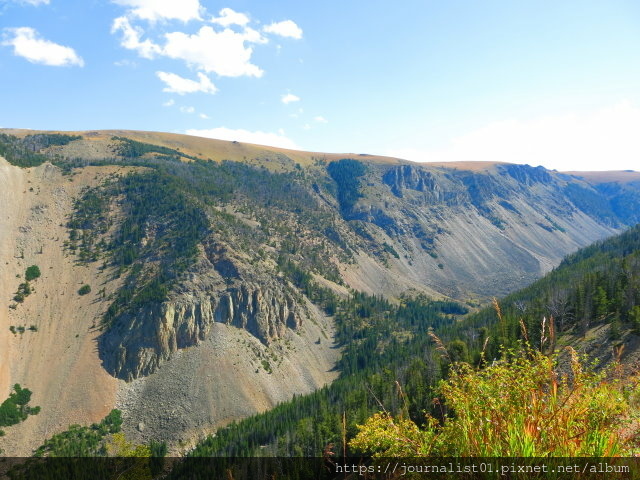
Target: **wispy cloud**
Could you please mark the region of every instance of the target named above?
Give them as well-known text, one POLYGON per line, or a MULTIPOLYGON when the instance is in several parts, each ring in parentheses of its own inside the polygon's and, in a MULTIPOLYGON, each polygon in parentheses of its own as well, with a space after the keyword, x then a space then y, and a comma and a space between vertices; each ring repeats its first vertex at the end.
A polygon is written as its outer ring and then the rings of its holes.
POLYGON ((282 103, 287 104, 300 101, 300 97, 290 93, 289 93, 282 95, 281 98, 282 103))
POLYGON ((84 66, 84 60, 70 47, 64 46, 42 38, 35 29, 28 27, 15 28, 5 29, 4 38, 2 45, 7 46, 12 46, 15 55, 22 57, 32 63, 50 66, 84 66))
POLYGON ((113 3, 123 6, 129 7, 128 16, 135 17, 152 22, 167 20, 179 20, 185 22, 192 20, 201 20, 200 14, 203 9, 198 0, 180 0, 179 2, 174 0, 113 0, 113 3))
POLYGON ((328 123, 328 120, 321 116, 317 116, 313 118, 317 123, 321 123, 325 124, 328 123))
POLYGON ((230 8, 222 8, 219 13, 219 17, 212 17, 210 21, 213 23, 218 24, 225 27, 232 25, 246 26, 250 21, 248 16, 242 13, 236 12, 230 8))
POLYGON ((6 1, 24 5, 36 6, 43 5, 48 5, 50 2, 50 0, 4 0, 6 1))
POLYGON ((302 30, 296 23, 291 20, 286 20, 279 22, 270 24, 264 27, 263 30, 266 33, 270 33, 285 37, 296 39, 301 39, 303 34, 302 30))
POLYGON ((136 68, 138 66, 137 63, 128 59, 123 59, 121 60, 113 62, 115 66, 122 67, 136 68))
POLYGON ((148 59, 152 59, 162 53, 162 48, 149 39, 143 40, 144 31, 141 27, 133 26, 128 17, 124 16, 115 19, 112 25, 111 32, 114 33, 122 32, 121 46, 127 49, 136 51, 142 57, 148 59))
POLYGON ((163 90, 164 92, 175 93, 181 95, 198 92, 213 94, 217 93, 217 88, 206 75, 202 73, 198 73, 198 81, 187 79, 173 73, 158 71, 156 74, 160 80, 164 82, 167 86, 163 90))
POLYGON ((279 147, 290 149, 296 149, 298 148, 294 141, 284 135, 284 132, 274 133, 258 131, 250 131, 242 129, 231 129, 224 127, 209 129, 191 129, 186 131, 186 134, 196 136, 223 140, 234 141, 279 147))
POLYGON ((195 108, 192 106, 182 106, 178 109, 183 113, 191 114, 195 113, 195 108))

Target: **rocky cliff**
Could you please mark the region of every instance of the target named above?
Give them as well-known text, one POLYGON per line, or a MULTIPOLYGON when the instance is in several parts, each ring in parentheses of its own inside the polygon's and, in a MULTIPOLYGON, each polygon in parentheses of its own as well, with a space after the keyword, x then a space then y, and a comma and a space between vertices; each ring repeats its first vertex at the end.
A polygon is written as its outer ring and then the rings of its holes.
POLYGON ((222 291, 196 292, 176 296, 169 301, 143 308, 132 315, 124 315, 101 337, 100 350, 105 368, 115 376, 129 381, 135 378, 152 374, 163 363, 169 360, 179 350, 197 345, 210 335, 214 323, 220 323, 245 330, 267 345, 285 335, 286 329, 297 330, 302 324, 302 312, 292 295, 283 285, 243 283, 237 287, 232 287, 222 291))

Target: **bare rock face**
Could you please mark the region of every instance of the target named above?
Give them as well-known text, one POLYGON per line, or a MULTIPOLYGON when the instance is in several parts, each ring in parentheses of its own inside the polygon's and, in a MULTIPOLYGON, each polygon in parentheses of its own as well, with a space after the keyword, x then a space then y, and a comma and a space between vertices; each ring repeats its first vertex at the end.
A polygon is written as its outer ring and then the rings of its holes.
POLYGON ((410 189, 422 192, 432 192, 437 194, 440 190, 433 175, 425 170, 409 165, 401 165, 390 169, 383 175, 383 182, 391 187, 392 191, 396 196, 402 198, 402 189, 410 189))
POLYGON ((104 366, 113 375, 128 381, 151 374, 164 362, 168 360, 179 350, 194 346, 207 339, 215 322, 233 326, 246 330, 266 345, 283 336, 288 328, 295 330, 302 325, 302 311, 288 287, 272 280, 262 283, 243 282, 223 290, 199 291, 177 294, 171 299, 159 305, 146 307, 135 313, 122 316, 101 336, 100 353, 104 366))
POLYGON ((419 197, 412 200, 406 200, 410 203, 416 200, 427 205, 442 204, 450 206, 461 204, 469 200, 467 190, 461 183, 450 176, 432 172, 420 166, 408 165, 400 165, 387 169, 382 176, 382 182, 390 187, 391 192, 398 198, 406 198, 406 191, 419 192, 419 197))
POLYGON ((545 168, 541 166, 536 167, 532 167, 528 165, 523 165, 509 164, 501 167, 502 170, 522 184, 528 187, 530 187, 537 183, 548 184, 554 180, 545 168))

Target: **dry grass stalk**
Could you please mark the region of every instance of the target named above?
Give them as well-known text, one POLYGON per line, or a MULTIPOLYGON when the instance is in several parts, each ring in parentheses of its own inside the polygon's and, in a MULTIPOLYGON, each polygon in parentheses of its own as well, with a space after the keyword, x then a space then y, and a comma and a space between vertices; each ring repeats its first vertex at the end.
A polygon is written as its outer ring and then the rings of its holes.
POLYGON ((500 306, 496 297, 492 297, 492 304, 494 309, 495 309, 499 322, 501 330, 501 334, 504 339, 505 335, 505 325, 502 314, 500 306))
POLYGON ((624 375, 624 368, 622 364, 621 359, 625 346, 625 344, 618 345, 614 345, 613 348, 614 364, 614 368, 613 373, 615 378, 622 378, 624 375))
POLYGON ((442 358, 448 359, 450 363, 451 362, 451 358, 444 344, 441 340, 434 332, 430 330, 428 334, 432 339, 436 345, 436 350, 440 352, 442 358))
POLYGON ((502 314, 501 309, 497 300, 496 297, 493 297, 492 300, 492 304, 497 314, 499 321, 502 322, 502 314))
POLYGON ((487 336, 485 339, 481 353, 482 357, 484 358, 484 357, 486 350, 490 337, 487 336))
POLYGON ((555 349, 556 341, 556 336, 555 321, 553 316, 550 316, 549 323, 549 333, 550 349, 550 353, 553 353, 555 349))
POLYGON ((564 347, 569 351, 571 358, 571 366, 574 377, 575 378, 579 377, 582 373, 582 365, 579 359, 578 354, 574 348, 570 346, 564 347))
POLYGON ((520 318, 519 321, 520 326, 522 335, 528 345, 529 342, 528 333, 526 327, 522 318, 520 318))

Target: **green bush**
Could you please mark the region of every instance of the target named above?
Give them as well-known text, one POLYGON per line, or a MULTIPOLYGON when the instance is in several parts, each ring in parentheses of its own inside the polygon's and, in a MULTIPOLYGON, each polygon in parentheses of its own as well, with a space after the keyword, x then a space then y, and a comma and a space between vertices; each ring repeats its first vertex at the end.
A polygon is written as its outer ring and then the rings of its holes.
POLYGON ((25 276, 25 280, 28 282, 36 279, 40 277, 41 273, 39 267, 36 265, 32 265, 26 269, 25 276))
POLYGON ((40 409, 39 407, 31 407, 27 406, 31 398, 32 393, 30 390, 21 388, 20 384, 14 384, 13 391, 9 396, 0 406, 0 426, 9 426, 14 425, 23 421, 30 415, 33 415, 39 413, 40 409))
POLYGON ((90 426, 71 425, 68 430, 57 434, 44 442, 35 452, 36 457, 50 456, 51 457, 82 457, 103 456, 107 453, 104 443, 104 437, 108 435, 120 432, 122 421, 121 411, 114 409, 98 424, 95 423, 90 426))
POLYGON ((394 418, 386 413, 379 413, 368 419, 350 445, 378 456, 502 456, 506 457, 587 456, 605 457, 629 454, 628 445, 621 432, 627 425, 624 419, 630 415, 630 408, 624 397, 625 385, 606 376, 606 372, 597 373, 587 368, 579 361, 575 352, 571 348, 571 373, 562 375, 558 370, 555 356, 548 357, 539 352, 528 349, 518 355, 507 353, 504 360, 479 371, 466 363, 456 363, 448 380, 441 382, 438 402, 449 412, 441 421, 427 414, 423 429, 407 417, 394 418))
POLYGON ((90 285, 86 284, 85 283, 78 291, 79 295, 85 295, 91 292, 91 288, 90 285))
POLYGON ((270 374, 272 373, 272 369, 270 363, 266 360, 263 359, 261 362, 263 367, 265 371, 270 374))

